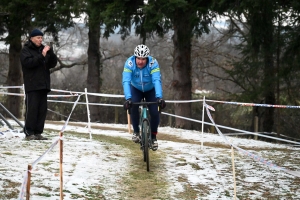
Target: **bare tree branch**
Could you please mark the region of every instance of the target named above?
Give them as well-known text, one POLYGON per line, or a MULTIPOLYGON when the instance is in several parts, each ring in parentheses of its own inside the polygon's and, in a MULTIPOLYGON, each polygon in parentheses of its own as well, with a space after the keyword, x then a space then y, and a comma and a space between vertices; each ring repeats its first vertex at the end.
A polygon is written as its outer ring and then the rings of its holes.
POLYGON ((119 53, 111 56, 106 57, 103 59, 100 60, 103 62, 107 60, 111 59, 120 55, 121 55, 123 54, 119 53))
MULTIPOLYGON (((56 71, 58 71, 64 68, 71 68, 78 65, 85 65, 87 64, 87 60, 83 60, 78 62, 70 63, 72 64, 67 64, 63 63, 63 61, 62 60, 58 58, 58 60, 59 66, 57 66, 54 68, 50 69, 50 73, 52 73, 56 71)), ((105 57, 105 58, 100 61, 103 62, 107 60, 111 59, 120 55, 122 54, 120 53, 107 57, 105 57)))
POLYGON ((87 64, 87 61, 85 60, 80 62, 76 62, 69 64, 64 64, 58 57, 58 60, 59 66, 57 66, 54 68, 50 69, 50 73, 52 73, 56 71, 58 71, 64 68, 71 68, 78 65, 83 65, 87 64))

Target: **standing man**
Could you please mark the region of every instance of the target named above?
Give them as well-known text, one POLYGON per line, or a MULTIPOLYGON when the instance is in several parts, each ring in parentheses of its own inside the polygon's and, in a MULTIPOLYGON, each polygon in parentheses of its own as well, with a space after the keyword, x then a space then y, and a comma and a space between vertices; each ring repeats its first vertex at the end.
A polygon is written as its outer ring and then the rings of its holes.
MULTIPOLYGON (((122 75, 122 79, 124 93, 126 101, 124 104, 124 110, 131 109, 131 116, 132 124, 134 131, 132 139, 136 144, 140 141, 139 126, 139 106, 131 103, 140 102, 144 97, 147 102, 158 102, 162 109, 166 106, 165 102, 162 98, 163 96, 160 70, 159 65, 156 59, 150 56, 150 51, 147 46, 142 44, 137 46, 134 51, 134 55, 128 58, 124 66, 124 70, 122 75)), ((157 131, 160 120, 160 118, 158 110, 158 106, 155 104, 149 104, 148 107, 151 118, 150 120, 152 143, 152 150, 156 151, 158 147, 157 138, 156 140, 157 131)))
POLYGON ((42 44, 44 34, 38 29, 34 29, 30 34, 29 40, 25 43, 20 56, 23 74, 23 78, 25 87, 25 101, 26 107, 24 132, 26 136, 25 139, 28 140, 47 140, 47 138, 42 136, 45 121, 47 112, 47 93, 51 91, 50 86, 50 73, 49 69, 55 67, 57 63, 57 57, 50 46, 42 44))

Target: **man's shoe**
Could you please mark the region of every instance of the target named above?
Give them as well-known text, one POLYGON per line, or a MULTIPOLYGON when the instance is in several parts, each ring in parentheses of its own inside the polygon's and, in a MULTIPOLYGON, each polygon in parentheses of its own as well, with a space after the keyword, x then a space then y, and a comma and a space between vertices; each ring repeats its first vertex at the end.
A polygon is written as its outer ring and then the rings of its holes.
POLYGON ((133 142, 138 143, 140 142, 140 137, 139 133, 133 133, 132 140, 133 142))
POLYGON ((48 138, 44 137, 40 134, 36 134, 34 135, 37 141, 38 140, 48 140, 48 138))
POLYGON ((25 140, 29 141, 32 140, 36 140, 36 136, 34 135, 27 135, 25 138, 25 140))
POLYGON ((156 138, 152 138, 152 150, 155 151, 158 149, 158 143, 156 138))

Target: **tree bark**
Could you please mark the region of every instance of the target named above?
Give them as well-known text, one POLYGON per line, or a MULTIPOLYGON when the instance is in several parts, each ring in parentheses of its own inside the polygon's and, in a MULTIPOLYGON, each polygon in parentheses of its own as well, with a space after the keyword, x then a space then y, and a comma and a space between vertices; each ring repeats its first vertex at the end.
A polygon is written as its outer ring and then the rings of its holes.
MULTIPOLYGON (((273 36, 273 29, 274 31, 273 24, 273 16, 272 12, 273 12, 272 8, 272 4, 273 2, 269 0, 265 5, 264 9, 263 7, 262 18, 266 28, 263 29, 264 33, 264 36, 262 46, 263 51, 264 55, 264 76, 263 85, 265 89, 264 88, 265 103, 268 104, 274 105, 275 103, 275 73, 274 64, 273 51, 274 53, 273 46, 273 41, 274 43, 273 36), (268 6, 268 3, 269 3, 270 6, 268 6)), ((274 107, 266 107, 265 110, 263 122, 263 131, 266 132, 271 132, 273 131, 274 121, 274 107)))
MULTIPOLYGON (((19 26, 13 26, 13 25, 8 27, 9 29, 8 31, 11 38, 15 38, 10 41, 9 54, 9 68, 7 81, 7 85, 10 86, 21 86, 22 82, 22 78, 20 58, 20 53, 22 48, 21 41, 21 31, 19 30, 19 26)), ((20 118, 21 114, 21 103, 22 97, 18 96, 8 95, 6 104, 7 108, 16 118, 20 118)), ((18 88, 9 88, 8 91, 10 93, 20 93, 20 89, 18 88)))
MULTIPOLYGON (((89 30, 88 35, 89 39, 88 54, 88 64, 87 85, 87 91, 91 93, 100 93, 100 89, 101 85, 100 76, 101 68, 100 59, 101 57, 99 48, 100 48, 100 23, 94 22, 93 23, 89 23, 89 30)), ((92 122, 96 122, 100 120, 99 106, 89 106, 90 110, 90 118, 92 122)), ((88 96, 89 103, 99 103, 99 97, 97 96, 88 95, 88 96)), ((90 21, 96 20, 90 18, 90 21)))
MULTIPOLYGON (((172 83, 172 89, 174 93, 174 100, 191 100, 191 89, 192 85, 191 76, 191 47, 192 29, 191 24, 188 19, 190 14, 187 12, 176 10, 174 18, 174 33, 173 37, 174 53, 174 60, 172 64, 173 72, 174 75, 172 83)), ((175 115, 186 117, 191 117, 191 103, 175 103, 175 115)), ((176 118, 175 121, 175 127, 187 129, 191 129, 191 122, 187 120, 176 118)))
MULTIPOLYGON (((275 51, 274 44, 274 25, 275 11, 274 2, 271 0, 264 0, 266 1, 261 1, 259 5, 255 5, 251 7, 249 12, 250 20, 250 24, 251 42, 253 52, 255 57, 263 60, 263 64, 262 68, 263 72, 263 79, 261 83, 261 93, 265 104, 275 105, 275 85, 276 79, 275 79, 274 56, 275 51)), ((274 107, 264 107, 264 112, 262 116, 262 130, 265 132, 272 132, 274 123, 274 107)))

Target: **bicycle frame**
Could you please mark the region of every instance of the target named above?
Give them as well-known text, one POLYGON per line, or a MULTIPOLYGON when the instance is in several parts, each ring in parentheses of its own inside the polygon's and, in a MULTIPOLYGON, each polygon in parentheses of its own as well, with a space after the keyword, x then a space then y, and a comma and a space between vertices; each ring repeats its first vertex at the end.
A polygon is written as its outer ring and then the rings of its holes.
POLYGON ((144 118, 148 118, 148 114, 147 107, 146 105, 143 105, 141 111, 141 118, 140 116, 141 120, 144 118))
MULTIPOLYGON (((151 170, 150 169, 149 164, 150 160, 149 155, 149 149, 152 149, 152 145, 151 128, 150 121, 148 117, 149 116, 148 111, 148 105, 151 104, 157 104, 157 102, 145 102, 145 99, 144 99, 140 102, 136 103, 132 103, 132 104, 139 105, 139 108, 141 108, 139 126, 140 132, 141 134, 140 147, 143 152, 144 163, 145 161, 147 166, 147 171, 151 170)), ((159 106, 159 110, 160 112, 160 108, 159 106)))
MULTIPOLYGON (((142 133, 143 125, 143 120, 145 119, 149 119, 148 116, 147 104, 146 106, 145 104, 140 106, 141 110, 140 117, 140 124, 139 122, 140 129, 140 133, 142 133)), ((153 139, 151 137, 151 135, 150 133, 149 139, 153 139)))

